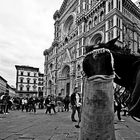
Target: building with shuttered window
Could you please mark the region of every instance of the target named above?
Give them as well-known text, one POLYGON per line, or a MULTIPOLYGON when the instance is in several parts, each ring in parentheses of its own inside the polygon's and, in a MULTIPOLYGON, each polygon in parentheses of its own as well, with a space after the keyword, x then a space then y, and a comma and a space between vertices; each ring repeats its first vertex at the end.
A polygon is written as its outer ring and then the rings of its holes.
POLYGON ((20 97, 27 96, 43 96, 41 95, 40 94, 40 93, 43 88, 43 85, 39 85, 41 84, 40 82, 40 78, 43 79, 43 76, 42 75, 44 75, 39 72, 39 68, 37 68, 29 66, 19 65, 14 66, 16 67, 16 92, 20 97), (41 78, 40 76, 41 75, 41 78), (41 87, 41 90, 40 89, 41 87))

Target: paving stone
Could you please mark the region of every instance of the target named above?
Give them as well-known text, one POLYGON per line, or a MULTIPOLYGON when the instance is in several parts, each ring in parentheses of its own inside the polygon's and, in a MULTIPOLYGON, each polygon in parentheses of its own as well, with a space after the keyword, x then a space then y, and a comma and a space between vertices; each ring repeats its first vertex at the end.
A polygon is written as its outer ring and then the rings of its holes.
POLYGON ((24 139, 25 140, 34 140, 35 139, 34 136, 33 136, 29 134, 23 134, 25 135, 21 135, 18 139, 20 140, 24 139))
POLYGON ((124 140, 140 140, 140 136, 139 138, 134 137, 136 138, 124 138, 124 140))
POLYGON ((67 136, 66 139, 67 140, 78 140, 79 134, 71 134, 67 136))
MULTIPOLYGON (((29 113, 18 111, 13 111, 8 114, 9 115, 1 116, 2 117, 6 117, 2 119, 4 120, 0 120, 0 140, 78 140, 79 134, 80 129, 75 128, 75 123, 71 122, 70 118, 71 112, 61 112, 54 115, 46 115, 44 114, 45 110, 37 110, 37 115, 32 114, 34 113, 29 113)), ((115 118, 115 132, 116 140, 140 140, 140 123, 135 122, 131 117, 123 117, 122 119, 126 120, 124 121, 126 122, 118 122, 116 116, 115 118)))
POLYGON ((51 137, 53 136, 40 135, 42 136, 40 136, 34 139, 37 140, 51 140, 51 137))
POLYGON ((12 135, 6 138, 5 140, 18 140, 18 138, 22 135, 18 135, 14 134, 15 135, 12 135))
POLYGON ((68 135, 64 134, 56 134, 58 135, 54 135, 50 140, 66 140, 66 136, 68 135))
POLYGON ((115 136, 116 140, 124 140, 121 136, 116 130, 115 132, 115 136))
POLYGON ((10 134, 6 132, 2 132, 1 134, 0 132, 0 139, 4 140, 10 136, 11 134, 10 132, 10 134))

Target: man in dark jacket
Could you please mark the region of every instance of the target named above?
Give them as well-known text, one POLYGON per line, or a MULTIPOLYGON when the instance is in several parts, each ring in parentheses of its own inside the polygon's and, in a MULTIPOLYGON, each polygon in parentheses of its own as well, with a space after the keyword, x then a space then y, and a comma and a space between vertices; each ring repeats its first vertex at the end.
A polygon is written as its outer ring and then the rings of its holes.
POLYGON ((49 94, 45 100, 46 111, 45 112, 47 115, 48 111, 50 115, 51 113, 51 96, 49 94))
POLYGON ((73 122, 77 122, 75 119, 75 114, 77 110, 78 116, 79 122, 78 120, 79 124, 81 120, 81 104, 82 106, 81 101, 81 97, 79 92, 78 94, 78 87, 76 87, 75 86, 74 91, 71 96, 71 101, 70 99, 71 103, 71 108, 72 110, 71 119, 73 122))
POLYGON ((3 97, 2 101, 3 99, 3 105, 4 109, 2 110, 4 110, 4 114, 8 114, 9 112, 8 113, 9 108, 8 104, 10 99, 10 96, 6 93, 3 97))

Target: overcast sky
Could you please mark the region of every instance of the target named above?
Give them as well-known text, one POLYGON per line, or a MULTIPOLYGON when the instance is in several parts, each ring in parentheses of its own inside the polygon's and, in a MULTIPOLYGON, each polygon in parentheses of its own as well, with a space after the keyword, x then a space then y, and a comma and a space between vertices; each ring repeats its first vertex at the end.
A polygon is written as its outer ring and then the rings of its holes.
MULTIPOLYGON (((52 42, 54 38, 54 24, 53 15, 55 11, 60 9, 60 7, 62 4, 63 0, 0 0, 0 76, 7 80, 9 85, 14 85, 15 87, 16 79, 16 72, 15 65, 27 65, 39 68, 42 73, 44 72, 44 60, 43 51, 51 46, 52 42)), ((132 0, 135 1, 137 0, 132 0)))
POLYGON ((45 49, 50 47, 54 38, 54 24, 53 15, 55 11, 59 9, 63 1, 64 0, 0 0, 0 76, 7 80, 9 85, 14 85, 15 87, 16 77, 16 72, 15 65, 27 65, 39 68, 42 73, 44 72, 44 59, 43 52, 45 49))

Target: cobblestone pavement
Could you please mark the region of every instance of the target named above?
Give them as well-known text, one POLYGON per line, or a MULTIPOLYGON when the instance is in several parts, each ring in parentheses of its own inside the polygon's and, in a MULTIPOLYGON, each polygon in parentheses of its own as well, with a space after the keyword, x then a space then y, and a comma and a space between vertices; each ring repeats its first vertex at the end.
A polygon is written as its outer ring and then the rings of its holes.
MULTIPOLYGON (((18 111, 11 111, 8 115, 0 114, 0 140, 78 140, 79 130, 80 129, 75 128, 75 123, 71 122, 70 117, 70 112, 60 112, 55 114, 49 115, 44 114, 45 110, 37 110, 37 114, 18 111)), ((115 126, 115 130, 116 140, 140 140, 140 123, 135 122, 134 120, 129 117, 124 117, 122 118, 126 121, 124 122, 118 122, 116 117, 115 115, 115 120, 114 124, 115 126)))

